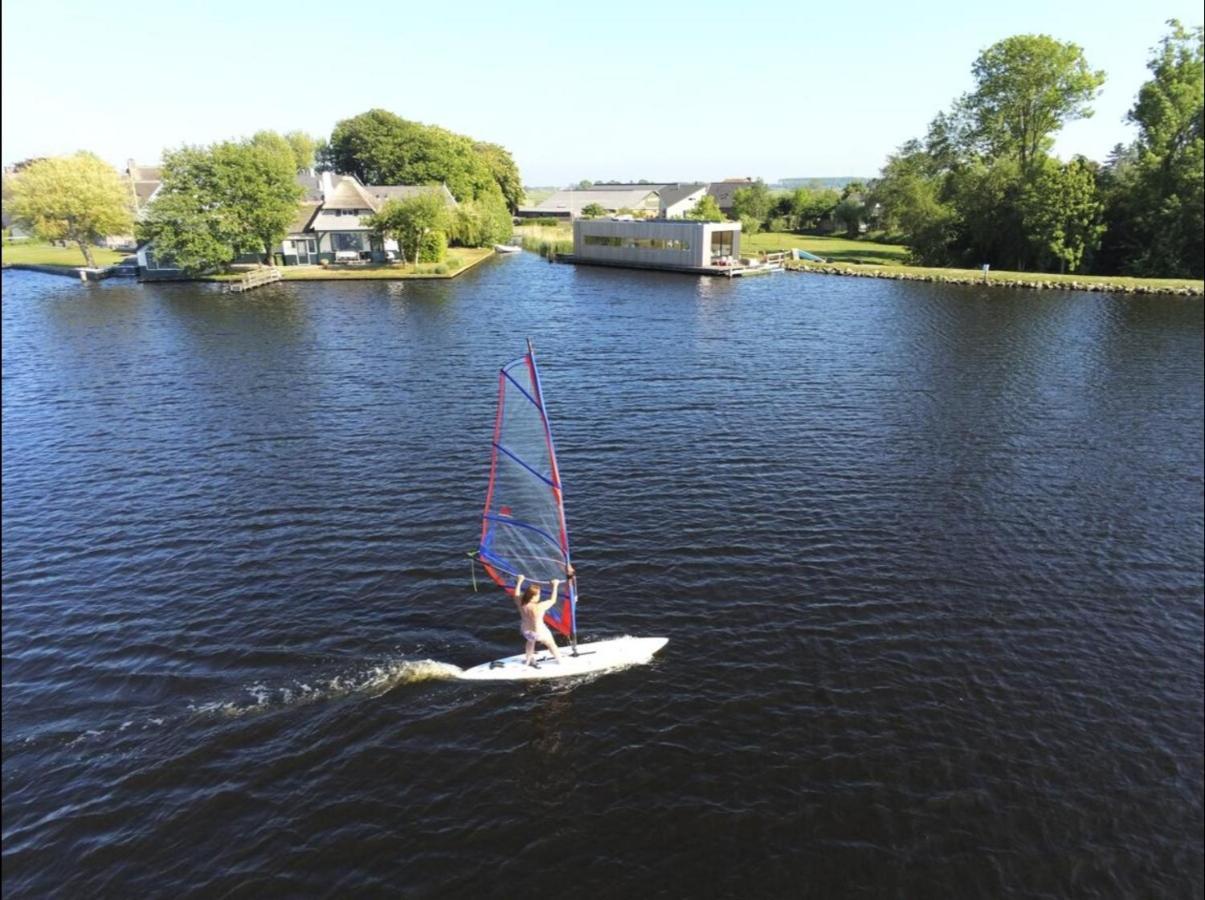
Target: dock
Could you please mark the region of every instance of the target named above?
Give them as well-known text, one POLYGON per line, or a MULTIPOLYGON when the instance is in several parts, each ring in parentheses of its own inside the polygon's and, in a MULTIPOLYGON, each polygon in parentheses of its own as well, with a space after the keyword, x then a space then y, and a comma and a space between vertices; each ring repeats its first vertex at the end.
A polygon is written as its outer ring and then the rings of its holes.
POLYGON ((590 258, 582 258, 573 254, 559 254, 549 258, 551 262, 653 271, 674 272, 684 274, 731 278, 765 274, 783 270, 781 263, 761 263, 750 265, 739 264, 728 266, 678 266, 661 263, 645 263, 633 261, 615 261, 590 258))
POLYGON ((261 286, 282 280, 283 275, 279 269, 274 267, 267 267, 253 270, 244 274, 236 281, 229 283, 226 289, 227 292, 238 293, 249 291, 261 286))

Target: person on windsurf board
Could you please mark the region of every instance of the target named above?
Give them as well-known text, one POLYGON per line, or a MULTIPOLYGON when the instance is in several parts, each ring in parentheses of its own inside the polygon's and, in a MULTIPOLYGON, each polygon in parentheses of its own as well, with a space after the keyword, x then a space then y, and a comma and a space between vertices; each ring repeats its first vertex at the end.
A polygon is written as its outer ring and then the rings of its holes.
POLYGON ((537 641, 543 644, 552 654, 558 665, 561 659, 555 638, 544 622, 544 614, 556 604, 560 583, 560 579, 552 579, 551 584, 551 597, 546 601, 541 601, 541 588, 535 584, 530 585, 525 589, 521 588, 527 576, 518 575, 512 596, 521 618, 520 631, 526 641, 525 656, 525 664, 538 668, 534 660, 535 645, 537 641))

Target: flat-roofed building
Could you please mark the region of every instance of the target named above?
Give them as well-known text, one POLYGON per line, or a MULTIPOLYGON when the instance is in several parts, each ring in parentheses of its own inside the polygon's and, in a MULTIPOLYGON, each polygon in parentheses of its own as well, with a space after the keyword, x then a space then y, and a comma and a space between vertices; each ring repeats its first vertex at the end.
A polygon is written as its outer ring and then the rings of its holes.
POLYGON ((740 222, 707 222, 683 219, 630 221, 578 219, 574 223, 574 261, 599 263, 646 268, 685 269, 717 268, 731 263, 740 256, 740 222))

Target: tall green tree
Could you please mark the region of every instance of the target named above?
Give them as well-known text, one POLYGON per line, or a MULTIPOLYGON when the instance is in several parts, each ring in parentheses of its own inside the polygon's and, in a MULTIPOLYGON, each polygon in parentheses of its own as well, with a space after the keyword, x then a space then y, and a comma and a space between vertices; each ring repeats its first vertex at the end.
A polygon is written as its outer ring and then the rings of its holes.
POLYGON ((1205 39, 1201 26, 1188 32, 1177 20, 1170 20, 1168 33, 1156 48, 1148 64, 1153 77, 1143 85, 1128 118, 1139 127, 1135 162, 1128 187, 1132 195, 1121 205, 1133 215, 1133 230, 1125 269, 1138 275, 1202 277, 1205 260, 1205 141, 1202 134, 1205 115, 1205 39))
POLYGON ((867 213, 866 203, 856 195, 852 195, 841 200, 833 210, 834 219, 843 225, 846 231, 846 235, 851 238, 855 238, 860 234, 862 225, 865 221, 867 213))
POLYGON ((1086 254, 1098 248, 1105 227, 1103 220, 1103 203, 1099 195, 1094 165, 1082 156, 1078 156, 1065 165, 1050 159, 1023 188, 1020 205, 1026 233, 1036 249, 1038 265, 1045 268, 1053 258, 1060 272, 1080 270, 1086 254))
POLYGON ((305 132, 298 130, 294 130, 283 135, 292 150, 297 171, 310 170, 314 165, 319 142, 313 137, 305 132))
POLYGON ((498 145, 476 143, 471 139, 444 129, 407 120, 386 110, 374 109, 337 123, 332 132, 325 154, 325 163, 338 171, 356 175, 364 184, 446 184, 457 201, 480 200, 491 194, 501 197, 505 203, 517 205, 521 196, 521 182, 508 153, 498 145))
POLYGON ((1032 268, 1036 252, 1025 230, 1020 204, 1026 181, 1019 159, 1011 154, 992 158, 978 158, 956 168, 944 176, 942 194, 954 212, 951 263, 976 266, 986 263, 1003 268, 1025 271, 1032 268))
POLYGON ((138 226, 139 238, 154 241, 154 254, 161 264, 169 264, 189 273, 200 273, 223 267, 233 261, 237 255, 236 248, 245 246, 246 232, 242 230, 236 216, 223 206, 201 202, 197 196, 181 191, 165 193, 161 190, 150 206, 144 219, 138 226))
POLYGON ((1046 35, 1016 35, 996 43, 979 55, 972 67, 977 86, 964 100, 965 108, 974 123, 975 134, 992 155, 1016 154, 1023 169, 1035 162, 1053 143, 1052 137, 1066 122, 1092 116, 1091 102, 1105 80, 1104 71, 1090 69, 1079 45, 1058 41, 1046 35))
POLYGON ((88 152, 79 152, 72 156, 40 159, 29 164, 18 173, 5 179, 5 196, 8 212, 44 240, 68 240, 77 244, 89 268, 96 266, 92 244, 105 236, 127 234, 133 230, 133 211, 129 191, 113 168, 88 152))
POLYGON ((524 192, 519 171, 510 152, 500 145, 486 142, 474 142, 474 148, 489 169, 500 190, 510 212, 514 214, 523 200, 524 192))
POLYGON ((872 190, 871 197, 881 208, 881 224, 887 231, 903 235, 913 263, 938 266, 951 264, 957 215, 952 205, 944 195, 947 173, 919 140, 911 140, 890 156, 872 190))
POLYGON ((838 192, 832 189, 801 187, 795 190, 791 196, 791 213, 795 220, 795 228, 802 230, 818 228, 820 223, 826 216, 830 216, 841 199, 838 192))
POLYGON ((734 191, 732 201, 732 213, 734 217, 743 221, 747 219, 756 221, 760 226, 768 217, 773 203, 773 199, 765 182, 759 178, 749 186, 734 191))
POLYGON ((303 191, 296 181, 295 157, 284 138, 268 133, 246 141, 217 143, 207 148, 189 147, 164 153, 163 184, 142 225, 142 236, 155 240, 157 252, 187 270, 198 271, 224 264, 238 255, 255 253, 270 265, 273 247, 283 238, 296 215, 303 191))

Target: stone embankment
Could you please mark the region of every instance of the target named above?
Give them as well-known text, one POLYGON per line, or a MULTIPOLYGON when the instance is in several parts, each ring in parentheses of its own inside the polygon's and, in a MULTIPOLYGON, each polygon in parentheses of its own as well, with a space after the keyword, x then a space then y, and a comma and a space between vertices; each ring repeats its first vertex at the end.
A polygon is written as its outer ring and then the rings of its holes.
POLYGON ((1205 288, 1191 285, 1085 281, 1013 277, 1002 274, 989 274, 986 279, 981 273, 958 273, 942 274, 925 271, 910 271, 903 267, 900 271, 797 262, 788 266, 792 271, 831 275, 955 284, 992 286, 1042 290, 1068 290, 1112 293, 1199 296, 1205 294, 1205 288))

